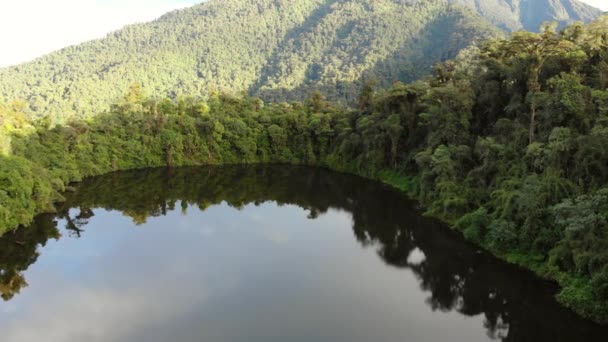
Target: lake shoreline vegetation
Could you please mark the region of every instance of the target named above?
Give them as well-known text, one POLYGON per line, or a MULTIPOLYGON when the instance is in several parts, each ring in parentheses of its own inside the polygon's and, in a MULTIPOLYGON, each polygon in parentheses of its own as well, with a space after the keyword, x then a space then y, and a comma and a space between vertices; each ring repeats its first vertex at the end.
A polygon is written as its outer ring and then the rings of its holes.
POLYGON ((0 102, 0 233, 30 223, 37 214, 52 211, 72 182, 118 170, 164 166, 281 163, 318 166, 382 181, 416 199, 429 215, 448 223, 468 240, 507 261, 529 269, 544 278, 555 280, 561 285, 558 301, 586 318, 608 325, 608 149, 608 39, 608 16, 589 24, 574 24, 561 30, 547 23, 539 33, 520 31, 505 39, 495 39, 463 51, 458 58, 436 65, 432 76, 409 84, 396 82, 392 87, 378 90, 371 80, 361 88, 356 108, 352 109, 336 104, 317 92, 304 102, 265 103, 257 97, 213 92, 208 97, 184 97, 160 99, 147 96, 145 87, 135 83, 109 112, 86 118, 74 118, 59 126, 49 116, 33 120, 24 101, 0 102))

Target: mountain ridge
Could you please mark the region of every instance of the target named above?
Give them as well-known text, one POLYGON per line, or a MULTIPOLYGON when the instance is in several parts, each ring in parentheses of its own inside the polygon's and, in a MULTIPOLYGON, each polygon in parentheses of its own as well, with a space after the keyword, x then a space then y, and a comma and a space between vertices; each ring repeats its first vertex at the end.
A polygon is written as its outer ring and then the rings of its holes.
POLYGON ((578 21, 588 22, 593 20, 602 15, 602 11, 577 0, 449 0, 450 3, 459 4, 474 9, 481 15, 497 26, 509 31, 516 31, 522 29, 530 31, 537 31, 544 22, 558 22, 559 26, 563 27, 578 21))
POLYGON ((462 50, 475 42, 502 35, 501 31, 460 0, 235 0, 218 1, 212 0, 191 7, 170 12, 149 23, 129 25, 100 39, 69 47, 27 63, 0 70, 0 98, 25 100, 36 117, 52 115, 59 124, 75 116, 82 117, 109 110, 109 104, 117 100, 132 83, 141 83, 151 95, 177 97, 181 94, 208 94, 215 91, 246 92, 269 101, 302 100, 315 90, 322 90, 332 99, 352 104, 366 79, 378 78, 384 86, 396 81, 408 82, 427 75, 434 63, 453 58, 462 50))

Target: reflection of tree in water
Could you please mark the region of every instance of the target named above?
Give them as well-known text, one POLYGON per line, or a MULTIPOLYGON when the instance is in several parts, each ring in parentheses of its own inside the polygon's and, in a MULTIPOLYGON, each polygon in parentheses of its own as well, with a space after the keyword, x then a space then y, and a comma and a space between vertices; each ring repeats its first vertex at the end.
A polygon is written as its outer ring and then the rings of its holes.
POLYGON ((608 330, 582 320, 569 311, 558 305, 552 297, 557 290, 554 284, 537 279, 531 274, 496 259, 467 243, 457 234, 434 220, 421 216, 394 191, 377 187, 360 192, 356 206, 349 209, 353 216, 355 234, 362 244, 375 246, 380 257, 390 265, 412 270, 419 278, 421 288, 429 292, 427 303, 433 310, 448 311, 457 311, 467 316, 484 315, 488 337, 505 341, 603 341, 608 330))
POLYGON ((593 341, 604 337, 608 329, 595 326, 558 306, 552 297, 555 289, 553 285, 536 279, 529 274, 498 261, 464 242, 458 235, 432 220, 421 216, 415 209, 415 205, 404 199, 402 195, 382 185, 355 177, 312 168, 275 166, 257 166, 243 167, 216 167, 144 170, 116 173, 86 180, 67 196, 66 202, 59 207, 57 215, 41 215, 33 226, 0 238, 0 291, 5 301, 13 297, 26 283, 21 273, 38 258, 37 245, 44 245, 49 238, 60 238, 56 226, 57 218, 64 220, 70 237, 79 237, 94 214, 93 208, 117 210, 130 217, 138 224, 144 224, 149 217, 160 216, 177 209, 186 212, 189 206, 195 205, 202 210, 225 201, 236 209, 251 203, 258 204, 268 201, 275 201, 279 204, 295 204, 310 211, 309 216, 312 220, 333 207, 352 213, 354 235, 362 245, 377 249, 379 255, 387 264, 412 270, 420 280, 420 286, 429 293, 428 304, 433 310, 456 311, 468 316, 483 315, 489 337, 506 341, 593 341))
POLYGON ((36 262, 39 255, 38 250, 39 246, 44 246, 49 239, 59 239, 60 234, 52 215, 42 215, 37 217, 33 225, 25 229, 21 229, 6 233, 0 239, 0 296, 5 300, 10 300, 21 291, 21 289, 28 285, 22 273, 31 265, 36 262))
POLYGON ((73 218, 68 214, 63 216, 66 221, 65 227, 71 237, 80 238, 84 231, 83 227, 88 224, 88 220, 94 216, 94 211, 90 208, 80 208, 80 212, 73 218))

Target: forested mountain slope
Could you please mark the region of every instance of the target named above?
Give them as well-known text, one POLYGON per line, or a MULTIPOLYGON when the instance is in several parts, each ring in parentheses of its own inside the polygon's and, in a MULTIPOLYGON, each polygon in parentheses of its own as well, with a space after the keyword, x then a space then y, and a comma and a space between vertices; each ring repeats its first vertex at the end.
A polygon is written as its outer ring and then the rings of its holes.
POLYGON ((551 22, 556 21, 562 26, 578 21, 588 22, 596 18, 602 14, 600 10, 592 7, 576 0, 448 0, 452 3, 464 5, 474 9, 481 15, 496 25, 507 30, 512 31, 523 29, 530 31, 537 31, 542 24, 547 21, 551 22))
POLYGON ((74 115, 82 116, 106 110, 134 82, 142 83, 152 96, 188 94, 207 94, 214 90, 237 92, 246 91, 254 95, 262 95, 265 100, 280 100, 301 99, 310 94, 310 89, 321 89, 331 98, 351 102, 360 88, 361 79, 375 76, 388 85, 395 80, 411 81, 429 73, 434 63, 455 57, 459 51, 476 41, 499 35, 501 31, 466 7, 449 5, 446 0, 409 1, 379 0, 212 0, 192 7, 170 13, 150 23, 129 26, 102 39, 67 48, 25 64, 0 70, 0 98, 25 100, 37 116, 53 114, 59 124, 74 115))
POLYGON ((346 103, 353 103, 364 79, 377 79, 386 86, 397 80, 407 82, 429 74, 433 64, 455 57, 459 51, 477 41, 503 34, 499 27, 508 31, 523 28, 536 32, 542 22, 556 20, 563 24, 578 20, 588 21, 599 16, 600 12, 575 0, 276 0, 211 0, 189 8, 169 13, 153 22, 128 26, 102 39, 67 48, 25 64, 0 70, 0 98, 25 100, 36 117, 51 115, 55 123, 63 123, 70 117, 85 116, 105 110, 133 83, 142 83, 152 96, 207 95, 215 90, 237 92, 245 91, 269 101, 302 100, 314 90, 321 90, 331 99, 346 103))

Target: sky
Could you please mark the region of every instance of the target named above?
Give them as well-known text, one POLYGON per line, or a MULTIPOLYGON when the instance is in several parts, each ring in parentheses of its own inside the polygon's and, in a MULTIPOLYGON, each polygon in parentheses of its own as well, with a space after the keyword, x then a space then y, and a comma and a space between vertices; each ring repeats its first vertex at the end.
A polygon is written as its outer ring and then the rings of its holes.
POLYGON ((608 0, 580 0, 583 2, 600 9, 604 11, 608 11, 608 0))
MULTIPOLYGON (((89 40, 103 37, 108 33, 119 29, 125 25, 133 23, 150 21, 169 11, 189 6, 204 0, 51 0, 1 0, 0 5, 0 67, 21 63, 61 48, 89 40)), ((581 0, 598 8, 608 11, 608 0, 581 0)))
POLYGON ((0 67, 7 66, 27 61, 42 55, 67 46, 98 38, 102 38, 108 33, 119 29, 127 24, 150 21, 169 11, 202 2, 202 0, 0 0, 0 67))

